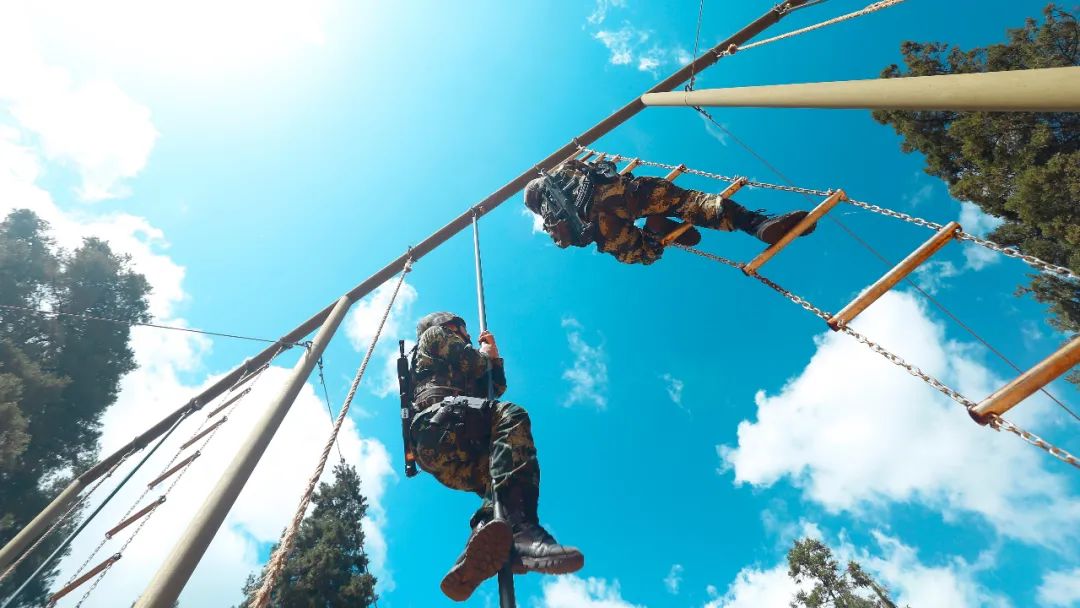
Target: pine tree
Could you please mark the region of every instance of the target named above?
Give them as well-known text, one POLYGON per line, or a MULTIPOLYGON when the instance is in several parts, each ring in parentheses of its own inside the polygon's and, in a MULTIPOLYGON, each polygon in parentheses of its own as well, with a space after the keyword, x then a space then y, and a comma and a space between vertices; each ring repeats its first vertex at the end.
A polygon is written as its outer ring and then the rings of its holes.
MULTIPOLYGON (((988 238, 1080 273, 1080 152, 1080 113, 984 113, 937 111, 876 111, 873 115, 878 122, 891 125, 903 138, 902 149, 906 152, 920 151, 926 158, 926 172, 947 182, 952 197, 977 204, 984 212, 1005 220, 988 238)), ((903 42, 901 49, 907 71, 894 64, 883 71, 883 78, 1080 66, 1080 25, 1076 15, 1048 4, 1041 24, 1030 17, 1022 28, 1009 30, 1007 43, 965 50, 943 43, 903 42)), ((1017 294, 1030 293, 1040 302, 1050 304, 1051 323, 1061 331, 1080 332, 1080 286, 1061 279, 1034 274, 1029 285, 1020 288, 1017 294)), ((1073 381, 1080 381, 1080 374, 1074 374, 1073 381)))
MULTIPOLYGON (((105 242, 90 237, 71 253, 58 248, 49 235, 49 225, 29 210, 16 210, 0 223, 0 304, 31 309, 94 315, 122 321, 114 323, 45 315, 0 307, 0 544, 7 542, 71 480, 96 458, 101 415, 115 401, 122 376, 135 368, 134 354, 129 347, 130 324, 148 320, 146 296, 150 290, 145 278, 131 270, 129 257, 113 253, 105 242)), ((0 588, 0 597, 8 596, 73 527, 72 521, 58 529, 0 588)), ((56 572, 49 570, 21 595, 16 606, 43 606, 49 582, 56 572)))
MULTIPOLYGON (((376 578, 369 572, 369 562, 364 550, 365 538, 361 522, 367 511, 367 502, 361 491, 360 478, 354 467, 341 463, 334 468, 335 481, 331 484, 321 483, 312 499, 313 510, 301 523, 294 546, 286 560, 282 575, 275 585, 269 606, 294 608, 365 607, 373 605, 377 598, 375 591, 376 578)), ((245 598, 240 608, 249 608, 265 574, 265 567, 259 577, 249 576, 243 588, 245 598)))
POLYGON ((845 570, 841 570, 829 547, 815 539, 807 538, 796 542, 788 554, 789 576, 798 583, 813 582, 811 592, 799 591, 790 604, 791 608, 896 608, 886 589, 875 581, 857 562, 849 561, 845 570))

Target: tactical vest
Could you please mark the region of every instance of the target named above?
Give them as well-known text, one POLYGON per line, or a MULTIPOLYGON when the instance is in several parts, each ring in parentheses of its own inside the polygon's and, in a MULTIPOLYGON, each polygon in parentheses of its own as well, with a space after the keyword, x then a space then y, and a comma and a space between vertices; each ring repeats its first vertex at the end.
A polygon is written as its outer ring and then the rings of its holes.
POLYGON ((595 242, 597 230, 589 218, 594 191, 597 184, 609 183, 618 177, 615 164, 607 161, 589 164, 579 163, 551 174, 545 174, 541 181, 542 189, 541 193, 542 201, 540 213, 544 221, 544 230, 551 235, 556 244, 560 247, 565 248, 570 246, 583 247, 595 242))

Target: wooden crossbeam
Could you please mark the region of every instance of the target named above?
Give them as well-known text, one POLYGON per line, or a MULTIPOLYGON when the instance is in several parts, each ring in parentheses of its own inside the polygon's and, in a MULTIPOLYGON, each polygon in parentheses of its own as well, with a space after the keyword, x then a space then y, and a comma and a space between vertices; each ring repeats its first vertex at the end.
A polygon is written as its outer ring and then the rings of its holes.
POLYGON ((987 424, 995 416, 1003 414, 1080 363, 1080 336, 1077 336, 1048 357, 985 399, 968 412, 979 424, 987 424))
POLYGON ((813 210, 790 231, 775 244, 770 246, 750 262, 744 266, 744 272, 749 275, 756 274, 758 269, 798 237, 840 202, 847 199, 846 195, 843 190, 837 190, 813 210))
POLYGON ((110 539, 125 528, 150 513, 166 501, 166 496, 162 495, 156 500, 145 507, 119 523, 104 534, 106 538, 110 539))

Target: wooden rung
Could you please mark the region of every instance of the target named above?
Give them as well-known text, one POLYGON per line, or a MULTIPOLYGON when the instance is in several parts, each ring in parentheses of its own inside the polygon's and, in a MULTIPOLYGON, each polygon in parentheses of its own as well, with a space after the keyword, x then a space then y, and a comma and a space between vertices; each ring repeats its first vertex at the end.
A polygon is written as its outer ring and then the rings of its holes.
POLYGON ((231 390, 234 390, 252 379, 268 368, 270 364, 269 362, 264 364, 255 370, 243 377, 233 386, 231 390))
POLYGON ((249 387, 240 393, 225 401, 224 403, 208 413, 207 418, 212 418, 223 411, 238 400, 242 398, 250 392, 251 388, 249 387))
POLYGON ((67 595, 72 591, 97 575, 120 559, 122 555, 117 553, 107 559, 73 581, 49 597, 49 605, 55 604, 60 599, 67 595))
POLYGON ((620 175, 624 175, 629 173, 633 170, 640 165, 640 159, 636 158, 630 160, 626 166, 621 170, 619 171, 620 175))
POLYGON ((587 151, 587 153, 582 158, 578 159, 582 161, 587 161, 592 158, 595 154, 595 152, 591 151, 587 151))
POLYGON ((177 464, 163 473, 158 477, 148 483, 147 488, 152 489, 157 485, 191 463, 201 455, 201 452, 196 451, 195 453, 182 460, 177 464))
POLYGON ((618 163, 622 160, 622 156, 618 154, 617 154, 612 157, 611 156, 610 162, 614 163, 618 163))
POLYGON ((838 190, 831 195, 814 209, 790 231, 775 244, 770 246, 744 267, 744 273, 751 275, 756 274, 757 270, 789 244, 840 202, 847 199, 846 195, 843 190, 838 190))
POLYGON ((727 187, 718 195, 723 199, 729 198, 745 186, 749 181, 746 177, 741 177, 727 187))
POLYGON ((932 237, 879 279, 844 308, 829 319, 828 324, 834 330, 847 325, 857 316, 911 273, 952 240, 962 228, 958 222, 951 222, 945 226, 932 237))
POLYGON ((212 432, 227 421, 228 417, 226 416, 209 427, 208 427, 191 438, 180 447, 180 451, 189 447, 208 434, 212 432))
POLYGON ((968 413, 980 424, 987 424, 993 415, 1001 415, 1068 371, 1080 363, 1080 336, 1077 336, 1057 351, 982 401, 968 413))
POLYGON ((692 228, 693 224, 689 222, 684 222, 661 239, 661 245, 666 247, 692 228))
POLYGON ((105 533, 106 539, 110 539, 116 534, 131 524, 145 516, 151 512, 166 501, 166 497, 162 494, 158 499, 132 515, 118 524, 116 526, 105 533))
POLYGON ((606 153, 600 153, 593 162, 600 162, 606 159, 606 153))
POLYGON ((668 181, 672 181, 682 174, 686 169, 685 165, 680 164, 680 165, 672 170, 664 179, 668 181))

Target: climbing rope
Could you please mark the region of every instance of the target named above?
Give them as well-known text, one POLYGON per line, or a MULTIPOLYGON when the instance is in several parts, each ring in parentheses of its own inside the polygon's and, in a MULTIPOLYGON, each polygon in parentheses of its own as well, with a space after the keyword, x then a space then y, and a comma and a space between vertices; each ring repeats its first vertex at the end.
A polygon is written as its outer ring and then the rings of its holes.
POLYGON ((738 51, 745 51, 779 41, 787 39, 830 26, 870 14, 897 5, 906 0, 883 0, 871 4, 860 10, 837 17, 820 23, 739 47, 738 51))
MULTIPOLYGON (((833 194, 833 190, 817 190, 794 186, 785 174, 702 110, 713 123, 734 138, 740 146, 757 158, 788 185, 779 185, 747 180, 744 185, 811 196, 827 197, 833 194)), ((961 327, 996 356, 1019 373, 1024 372, 1019 366, 929 293, 906 277, 904 281, 961 327)), ((943 228, 941 224, 861 201, 847 200, 854 206, 937 231, 943 228)), ((742 179, 688 168, 682 165, 671 165, 637 159, 637 165, 650 166, 672 170, 680 168, 681 172, 732 183, 738 182, 742 179)), ((1078 277, 1066 269, 998 245, 993 244, 990 248, 996 251, 1012 251, 1011 257, 1023 259, 1037 269, 1056 269, 1079 281, 1078 277)), ((827 217, 889 268, 895 265, 842 222, 831 215, 827 217)), ((1054 395, 1045 387, 1040 387, 1040 391, 1075 420, 1080 421, 1080 416, 1054 395)), ((973 236, 960 230, 956 232, 957 238, 991 246, 990 241, 973 236)), ((1054 271, 1058 278, 1064 278, 1061 273, 1054 271)))
MULTIPOLYGON (((104 563, 87 570, 89 564, 114 535, 107 534, 84 560, 61 590, 52 596, 47 604, 51 608, 60 599, 88 580, 88 574, 94 581, 74 606, 77 608, 83 604, 122 557, 125 551, 145 527, 156 510, 190 470, 189 466, 206 448, 218 433, 230 414, 243 402, 243 397, 250 393, 268 366, 267 364, 237 380, 221 400, 223 404, 210 412, 195 430, 193 438, 178 448, 168 462, 164 465, 155 482, 177 473, 158 499, 139 512, 144 514, 133 531, 117 551, 104 563), (201 443, 195 452, 179 465, 173 466, 187 447, 199 439, 201 443), (228 410, 222 418, 204 431, 208 422, 224 409, 228 410), (236 392, 239 387, 252 381, 244 391, 236 392)), ((146 486, 120 519, 121 522, 128 522, 135 510, 158 484, 152 483, 146 486)), ((274 359, 289 347, 284 345, 269 360, 274 359)))
POLYGON ((277 580, 280 576, 293 545, 301 523, 313 496, 317 484, 322 475, 331 450, 337 438, 380 337, 407 274, 411 271, 412 261, 411 257, 406 261, 367 351, 353 379, 348 393, 336 419, 331 433, 326 442, 314 471, 309 479, 293 517, 267 564, 266 572, 251 604, 252 608, 264 608, 268 605, 277 580))
POLYGON ((158 323, 127 321, 86 314, 44 310, 21 306, 0 304, 0 309, 9 310, 53 318, 58 317, 78 318, 84 320, 102 322, 129 327, 136 326, 198 334, 203 335, 275 344, 280 344, 288 346, 299 346, 299 344, 264 338, 210 331, 171 325, 166 325, 158 323))
MULTIPOLYGON (((838 330, 852 337, 892 363, 906 370, 909 374, 922 380, 963 407, 969 412, 978 405, 931 375, 847 325, 840 325, 838 330)), ((1080 469, 1080 460, 1068 452, 994 414, 988 424, 997 431, 1005 430, 1015 434, 1028 443, 1045 451, 1061 461, 1080 469)), ((760 274, 755 273, 749 275, 801 307, 827 322, 833 316, 819 308, 804 298, 786 289, 760 274)), ((742 270, 744 264, 684 245, 673 242, 673 246, 699 256, 742 270)))

